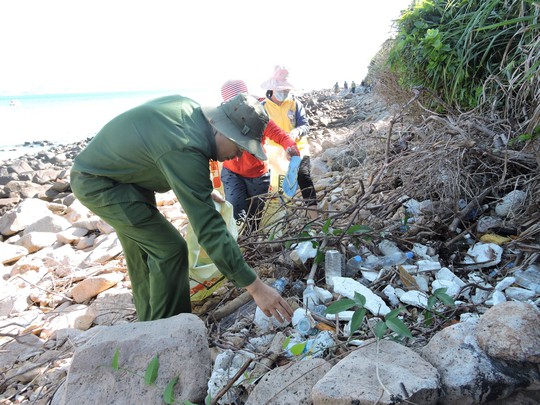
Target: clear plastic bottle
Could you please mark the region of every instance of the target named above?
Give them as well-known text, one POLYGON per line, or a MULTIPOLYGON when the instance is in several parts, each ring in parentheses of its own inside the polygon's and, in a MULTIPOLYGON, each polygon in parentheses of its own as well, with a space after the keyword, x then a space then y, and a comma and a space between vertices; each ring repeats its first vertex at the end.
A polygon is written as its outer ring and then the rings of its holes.
POLYGON ((314 280, 312 279, 308 279, 306 283, 307 285, 303 293, 303 301, 304 307, 309 309, 312 310, 319 304, 319 300, 316 294, 314 287, 314 280))
POLYGON ((342 257, 341 253, 336 250, 327 250, 325 256, 325 273, 326 277, 325 279, 327 286, 332 287, 334 286, 333 279, 335 277, 342 277, 342 257))
POLYGON ((356 255, 352 257, 347 261, 345 275, 349 277, 351 277, 357 275, 362 270, 361 268, 363 261, 362 257, 360 255, 356 255))
POLYGON ((282 295, 285 289, 285 288, 289 282, 289 281, 287 278, 283 277, 276 279, 273 284, 273 287, 282 295))
POLYGON ((369 270, 376 270, 381 268, 386 269, 396 265, 403 264, 414 256, 412 252, 394 252, 392 254, 380 257, 372 256, 368 256, 361 266, 369 270))
POLYGON ((515 278, 517 284, 524 288, 529 289, 536 292, 536 293, 540 293, 540 266, 533 264, 528 267, 527 269, 523 270, 518 269, 512 274, 515 278))

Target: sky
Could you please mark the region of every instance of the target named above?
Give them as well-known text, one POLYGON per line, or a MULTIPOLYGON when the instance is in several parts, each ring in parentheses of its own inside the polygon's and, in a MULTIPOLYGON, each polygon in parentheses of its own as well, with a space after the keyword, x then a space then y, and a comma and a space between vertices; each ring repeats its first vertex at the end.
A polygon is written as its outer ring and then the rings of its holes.
POLYGON ((285 66, 290 72, 289 81, 299 89, 314 90, 332 87, 335 82, 352 81, 360 82, 365 76, 370 61, 384 41, 392 35, 391 24, 412 0, 335 0, 329 1, 277 0, 266 2, 247 0, 198 0, 189 2, 180 0, 92 0, 15 0, 0 2, 0 95, 76 92, 100 92, 198 88, 205 87, 218 88, 228 79, 239 78, 244 80, 253 94, 265 94, 259 85, 270 77, 276 64, 285 66))

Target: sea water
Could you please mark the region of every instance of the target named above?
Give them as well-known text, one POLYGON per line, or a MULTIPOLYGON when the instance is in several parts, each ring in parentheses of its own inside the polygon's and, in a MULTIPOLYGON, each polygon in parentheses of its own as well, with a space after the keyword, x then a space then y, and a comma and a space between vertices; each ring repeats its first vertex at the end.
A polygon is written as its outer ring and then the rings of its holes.
POLYGON ((191 98, 203 105, 217 105, 221 100, 219 93, 201 89, 188 91, 169 90, 93 93, 42 94, 32 95, 0 96, 0 162, 26 155, 31 155, 48 148, 51 144, 41 145, 40 141, 47 141, 55 145, 64 145, 69 144, 93 137, 107 122, 119 114, 146 101, 159 97, 174 94, 180 94, 191 98))

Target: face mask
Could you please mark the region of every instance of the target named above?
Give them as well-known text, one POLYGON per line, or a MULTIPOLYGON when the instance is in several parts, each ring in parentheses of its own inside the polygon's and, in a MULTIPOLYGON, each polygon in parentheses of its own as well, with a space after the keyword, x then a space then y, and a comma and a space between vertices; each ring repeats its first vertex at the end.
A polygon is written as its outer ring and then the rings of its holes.
POLYGON ((289 90, 285 90, 283 91, 274 91, 274 94, 273 94, 276 99, 281 102, 288 98, 289 92, 289 90))

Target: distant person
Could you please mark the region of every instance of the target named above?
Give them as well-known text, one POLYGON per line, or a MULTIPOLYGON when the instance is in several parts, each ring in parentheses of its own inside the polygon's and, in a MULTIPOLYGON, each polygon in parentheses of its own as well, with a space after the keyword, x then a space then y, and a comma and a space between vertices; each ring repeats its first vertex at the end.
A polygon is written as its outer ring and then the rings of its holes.
POLYGON ((352 81, 351 84, 351 93, 355 93, 356 91, 356 85, 355 81, 352 81))
POLYGON ((338 82, 336 82, 333 87, 334 92, 335 94, 339 93, 339 88, 340 90, 338 82))
POLYGON ((300 189, 304 200, 308 208, 308 214, 312 220, 318 218, 317 207, 317 200, 315 188, 311 176, 310 153, 307 135, 310 129, 303 104, 290 93, 294 87, 288 80, 289 71, 282 66, 276 66, 273 75, 260 86, 266 90, 266 98, 263 103, 269 117, 291 137, 296 142, 302 158, 298 174, 298 185, 300 189))
POLYGON ((163 97, 150 101, 121 114, 107 123, 74 160, 70 182, 73 193, 84 205, 114 228, 124 251, 138 319, 143 322, 191 312, 187 243, 176 228, 157 210, 155 194, 173 190, 187 216, 198 240, 220 272, 238 287, 245 287, 266 316, 273 316, 278 320, 291 319, 292 309, 276 290, 262 282, 254 271, 245 261, 238 245, 231 235, 211 196, 213 188, 210 178, 209 160, 222 161, 238 157, 246 150, 262 160, 267 158, 260 142, 269 119, 258 99, 245 94, 241 94, 216 107, 202 107, 191 99, 177 95, 163 97))
MULTIPOLYGON (((235 219, 244 219, 251 230, 257 229, 261 211, 264 206, 264 200, 258 197, 268 193, 270 184, 270 175, 267 164, 245 150, 241 156, 224 162, 221 174, 221 179, 224 187, 225 197, 233 206, 235 219)), ((287 158, 300 155, 297 145, 276 123, 270 120, 263 134, 262 141, 263 147, 267 138, 282 146, 287 154, 287 158)), ((248 93, 248 88, 242 80, 229 80, 222 85, 221 90, 222 97, 225 102, 240 93, 248 93)))
POLYGON ((344 89, 347 90, 348 90, 348 85, 347 81, 344 81, 344 89))

